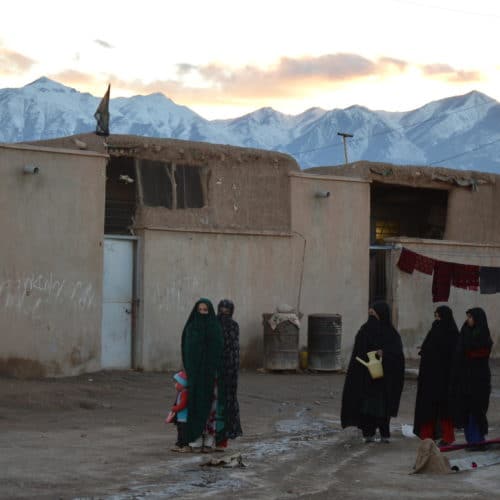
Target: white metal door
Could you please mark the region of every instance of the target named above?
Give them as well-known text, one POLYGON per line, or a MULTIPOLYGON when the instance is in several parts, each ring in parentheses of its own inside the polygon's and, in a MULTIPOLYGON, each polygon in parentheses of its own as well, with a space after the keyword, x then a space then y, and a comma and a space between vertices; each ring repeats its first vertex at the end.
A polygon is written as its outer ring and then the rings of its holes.
POLYGON ((132 314, 133 292, 134 256, 134 240, 105 238, 104 243, 103 301, 102 339, 101 352, 101 368, 131 368, 132 358, 132 314))

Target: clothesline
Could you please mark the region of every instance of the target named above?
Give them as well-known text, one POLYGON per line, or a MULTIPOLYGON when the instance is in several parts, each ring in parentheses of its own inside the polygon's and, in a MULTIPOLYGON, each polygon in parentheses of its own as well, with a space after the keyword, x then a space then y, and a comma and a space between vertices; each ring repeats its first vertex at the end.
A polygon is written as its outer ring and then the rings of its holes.
POLYGON ((440 256, 458 257, 459 258, 463 257, 464 258, 469 258, 469 257, 485 259, 485 258, 490 259, 490 258, 494 259, 498 259, 500 262, 500 251, 497 255, 481 254, 462 253, 442 252, 433 252, 432 251, 433 255, 440 256))
MULTIPOLYGON (((475 257, 485 259, 491 258, 500 260, 500 247, 497 254, 487 254, 465 253, 457 253, 453 252, 433 251, 432 254, 434 255, 442 256, 459 257, 466 257, 464 258, 475 257)), ((391 247, 396 250, 400 250, 407 247, 399 245, 395 245, 397 246, 391 247)))
POLYGON ((400 270, 412 275, 415 270, 433 276, 432 290, 433 302, 447 302, 449 298, 451 286, 463 289, 475 291, 480 290, 481 294, 492 294, 500 292, 500 267, 482 266, 459 263, 440 260, 419 254, 403 247, 397 264, 397 266, 400 270))

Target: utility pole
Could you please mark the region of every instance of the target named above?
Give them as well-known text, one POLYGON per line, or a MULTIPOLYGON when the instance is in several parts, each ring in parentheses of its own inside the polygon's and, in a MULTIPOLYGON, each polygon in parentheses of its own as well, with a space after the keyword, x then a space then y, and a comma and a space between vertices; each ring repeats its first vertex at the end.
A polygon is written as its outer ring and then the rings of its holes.
POLYGON ((337 135, 342 137, 344 149, 345 163, 345 164, 349 164, 348 163, 347 147, 346 138, 352 138, 353 136, 353 134, 338 132, 337 135))

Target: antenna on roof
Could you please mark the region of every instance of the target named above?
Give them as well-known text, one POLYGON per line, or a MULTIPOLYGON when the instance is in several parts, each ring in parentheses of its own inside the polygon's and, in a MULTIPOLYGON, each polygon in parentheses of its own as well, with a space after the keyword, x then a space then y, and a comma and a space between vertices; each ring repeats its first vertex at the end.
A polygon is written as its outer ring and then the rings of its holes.
POLYGON ((347 145, 346 140, 346 138, 352 138, 353 136, 353 134, 346 133, 342 132, 338 132, 337 135, 342 137, 344 149, 345 163, 346 164, 348 164, 347 145))

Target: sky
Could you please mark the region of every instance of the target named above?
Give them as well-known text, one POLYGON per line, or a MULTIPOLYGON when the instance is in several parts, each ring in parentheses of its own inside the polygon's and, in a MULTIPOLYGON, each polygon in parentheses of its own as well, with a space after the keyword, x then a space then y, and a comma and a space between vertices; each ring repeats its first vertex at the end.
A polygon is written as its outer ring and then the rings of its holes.
POLYGON ((208 119, 231 118, 268 106, 287 114, 298 114, 312 107, 331 109, 362 105, 374 110, 407 111, 431 101, 478 90, 500 101, 500 63, 498 35, 500 20, 500 0, 306 0, 254 0, 250 2, 218 0, 120 0, 75 2, 55 0, 3 0, 0 22, 0 88, 23 86, 42 76, 97 96, 103 95, 109 82, 112 97, 161 92, 179 104, 187 106, 208 119))

